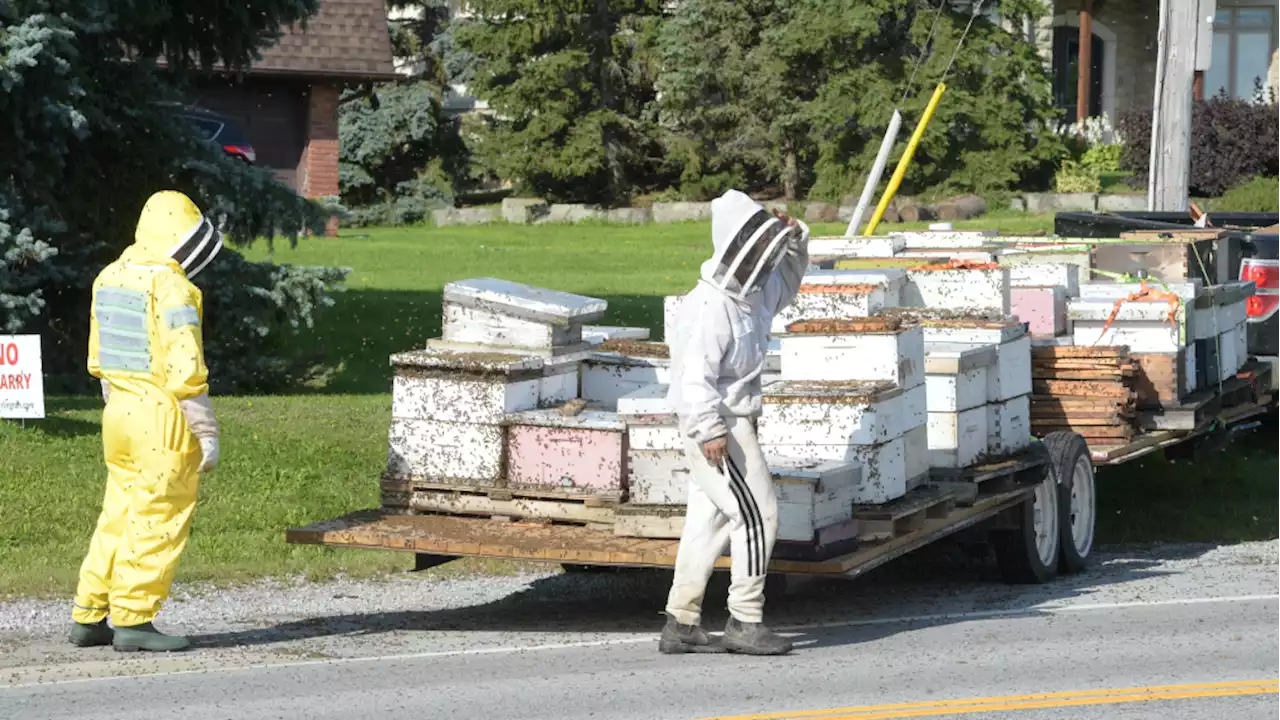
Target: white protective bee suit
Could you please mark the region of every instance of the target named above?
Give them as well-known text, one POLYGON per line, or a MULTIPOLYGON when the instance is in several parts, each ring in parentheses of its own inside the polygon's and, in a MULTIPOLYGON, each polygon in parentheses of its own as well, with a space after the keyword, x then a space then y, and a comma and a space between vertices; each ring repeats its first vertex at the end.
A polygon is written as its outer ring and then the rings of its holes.
POLYGON ((700 281, 681 303, 670 344, 672 378, 668 398, 677 415, 691 471, 688 508, 666 611, 682 625, 698 625, 703 596, 715 562, 729 544, 732 560, 728 607, 733 618, 746 623, 762 623, 765 577, 777 531, 776 500, 770 474, 753 425, 761 410, 761 381, 772 318, 793 301, 808 266, 808 227, 802 222, 790 227, 743 193, 732 189, 712 202, 713 257, 702 265, 700 281), (721 467, 714 466, 703 455, 702 444, 727 435, 729 456, 721 467))

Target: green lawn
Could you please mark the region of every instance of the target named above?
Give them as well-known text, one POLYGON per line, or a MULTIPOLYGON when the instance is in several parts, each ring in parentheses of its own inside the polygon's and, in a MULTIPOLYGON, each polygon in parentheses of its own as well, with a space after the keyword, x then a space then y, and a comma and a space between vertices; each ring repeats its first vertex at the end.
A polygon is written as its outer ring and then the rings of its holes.
MULTIPOLYGON (((347 231, 338 239, 305 239, 297 249, 277 248, 274 260, 287 263, 341 265, 354 268, 347 290, 305 341, 320 346, 341 368, 326 388, 273 397, 217 397, 214 403, 224 432, 221 468, 205 479, 191 541, 180 565, 179 579, 227 582, 280 573, 324 577, 340 572, 364 575, 408 566, 407 557, 394 553, 343 551, 284 544, 285 528, 377 505, 376 479, 385 461, 385 440, 390 411, 388 354, 419 346, 438 333, 441 286, 451 279, 489 275, 608 298, 610 323, 646 325, 661 333, 662 296, 688 289, 710 247, 707 223, 656 227, 552 226, 347 231)), ((100 505, 104 474, 99 431, 101 400, 94 398, 50 398, 48 419, 25 424, 0 421, 0 595, 69 593, 100 505)), ((1274 445, 1232 454, 1221 463, 1173 471, 1153 463, 1139 473, 1104 477, 1101 540, 1251 538, 1276 537, 1277 467, 1274 445)), ((1047 227, 1049 218, 999 217, 960 225, 1026 232, 1047 227)), ((507 565, 465 563, 450 571, 505 570, 507 565)), ((815 234, 838 234, 843 227, 822 226, 815 234)), ((249 253, 254 258, 266 257, 265 245, 249 253)))

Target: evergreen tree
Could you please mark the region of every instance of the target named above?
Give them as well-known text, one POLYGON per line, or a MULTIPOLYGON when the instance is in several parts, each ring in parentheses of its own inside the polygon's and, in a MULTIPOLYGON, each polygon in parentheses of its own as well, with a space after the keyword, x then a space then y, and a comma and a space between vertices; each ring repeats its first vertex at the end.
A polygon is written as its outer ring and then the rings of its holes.
MULTIPOLYGON (((185 0, 135 0, 126 4, 104 0, 17 0, 0 3, 0 118, 7 147, 0 157, 0 330, 42 333, 47 370, 83 380, 89 294, 92 277, 130 243, 141 206, 152 192, 165 188, 183 190, 223 225, 232 244, 282 234, 293 239, 306 229, 322 230, 327 211, 277 182, 268 170, 232 160, 173 115, 166 102, 180 101, 183 81, 218 68, 247 69, 259 48, 278 37, 282 27, 305 19, 316 10, 317 0, 248 0, 233 5, 185 0)), ((210 342, 240 343, 243 354, 254 354, 259 338, 209 338, 210 342)), ((279 307, 291 323, 309 311, 293 301, 282 301, 279 307)), ((252 287, 227 301, 253 303, 252 287)), ((290 283, 289 272, 270 274, 274 283, 290 283)), ((226 262, 237 260, 228 250, 226 262)), ((269 293, 280 287, 258 288, 269 293)))
MULTIPOLYGON (((895 161, 966 28, 976 3, 957 0, 751 0, 741 3, 686 0, 663 33, 663 117, 673 134, 666 142, 683 165, 685 184, 696 183, 699 176, 725 173, 750 186, 780 184, 789 199, 806 185, 810 195, 834 200, 861 187, 895 107, 901 102, 906 125, 899 139, 895 161), (918 57, 924 60, 904 103, 903 94, 918 57), (938 2, 947 2, 942 16, 937 15, 938 2)), ((1058 137, 1047 130, 1055 119, 1048 78, 1032 42, 981 17, 974 22, 946 80, 947 91, 915 157, 901 192, 912 193, 930 189, 983 192, 1013 187, 1055 161, 1063 151, 1058 137)), ((999 11, 1014 29, 1045 11, 1039 0, 990 0, 981 7, 999 11)))
POLYGON ((625 202, 631 194, 652 184, 662 162, 655 119, 651 116, 657 63, 655 43, 663 16, 663 0, 477 0, 468 4, 476 18, 457 29, 454 38, 460 48, 475 57, 472 90, 488 102, 495 116, 475 152, 501 177, 521 181, 531 190, 555 200, 610 203, 625 202))

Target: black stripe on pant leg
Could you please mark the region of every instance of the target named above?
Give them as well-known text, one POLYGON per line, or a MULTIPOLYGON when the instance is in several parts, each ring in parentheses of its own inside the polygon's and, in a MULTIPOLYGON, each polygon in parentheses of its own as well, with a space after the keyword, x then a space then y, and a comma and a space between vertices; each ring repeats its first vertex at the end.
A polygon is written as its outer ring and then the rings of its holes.
POLYGON ((735 496, 745 527, 747 546, 747 554, 748 576, 755 576, 755 562, 757 554, 756 547, 758 540, 755 534, 754 522, 745 498, 738 484, 731 478, 728 482, 731 493, 735 496))
POLYGON ((762 561, 764 538, 762 521, 752 495, 739 469, 733 461, 726 454, 726 462, 730 472, 731 482, 739 496, 739 502, 743 507, 744 515, 750 531, 755 535, 756 541, 752 550, 752 555, 750 564, 752 576, 757 576, 763 573, 762 561))
POLYGON ((753 526, 758 537, 756 548, 756 563, 757 571, 753 575, 761 575, 765 574, 767 562, 765 556, 765 534, 763 520, 754 497, 744 476, 727 454, 726 459, 730 469, 730 475, 737 483, 743 495, 751 517, 753 526))
POLYGON ((767 566, 765 529, 762 516, 757 503, 744 475, 730 458, 729 462, 735 474, 749 505, 751 511, 758 536, 757 553, 758 557, 757 564, 759 570, 757 574, 761 575, 765 574, 767 566))

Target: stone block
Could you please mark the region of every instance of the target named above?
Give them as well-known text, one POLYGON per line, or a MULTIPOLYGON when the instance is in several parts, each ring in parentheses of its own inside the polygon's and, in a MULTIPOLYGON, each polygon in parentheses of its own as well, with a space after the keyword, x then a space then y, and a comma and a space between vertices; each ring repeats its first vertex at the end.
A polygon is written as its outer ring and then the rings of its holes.
POLYGON ((834 222, 839 221, 838 210, 837 206, 822 202, 810 202, 806 208, 804 216, 805 223, 834 222))
POLYGON ((1145 212, 1147 208, 1147 199, 1145 195, 1138 195, 1104 194, 1097 197, 1097 210, 1101 212, 1145 212))
POLYGON ((433 219, 436 227, 443 227, 457 225, 470 225, 491 223, 497 220, 500 212, 494 208, 479 207, 475 208, 446 208, 433 211, 433 219))
POLYGON ((548 214, 550 207, 545 200, 538 198, 507 198, 502 201, 502 215, 506 222, 513 224, 532 224, 548 214))
POLYGON ((1025 196, 1027 211, 1033 213, 1048 213, 1060 211, 1075 211, 1092 212, 1097 209, 1098 195, 1093 193, 1030 193, 1025 196))
POLYGON ((628 208, 614 208, 605 212, 604 217, 605 221, 618 224, 639 225, 649 224, 652 220, 652 213, 650 209, 646 208, 628 208))
POLYGON ((669 203, 655 203, 652 208, 652 222, 662 224, 691 221, 703 221, 711 219, 711 204, 707 202, 673 202, 669 203))

